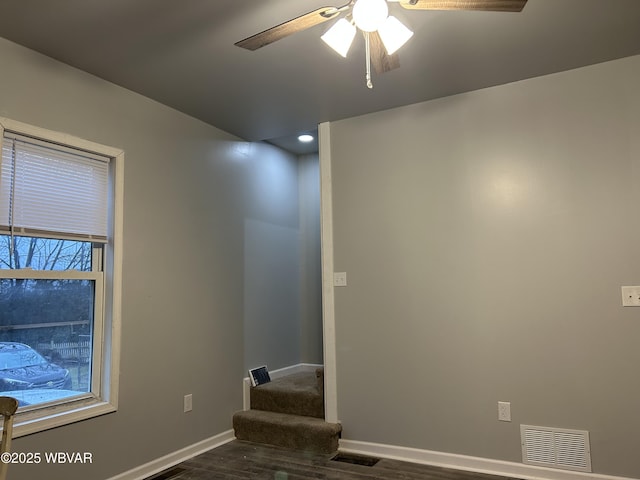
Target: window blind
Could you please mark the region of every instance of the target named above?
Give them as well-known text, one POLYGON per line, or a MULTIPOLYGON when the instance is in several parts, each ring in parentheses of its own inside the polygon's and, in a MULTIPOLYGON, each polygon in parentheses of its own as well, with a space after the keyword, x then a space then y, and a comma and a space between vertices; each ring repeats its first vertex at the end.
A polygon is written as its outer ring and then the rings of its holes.
POLYGON ((108 182, 109 162, 107 158, 21 136, 5 131, 2 140, 2 155, 0 163, 0 232, 31 236, 44 236, 56 238, 67 238, 97 242, 107 242, 107 225, 109 186, 108 182))

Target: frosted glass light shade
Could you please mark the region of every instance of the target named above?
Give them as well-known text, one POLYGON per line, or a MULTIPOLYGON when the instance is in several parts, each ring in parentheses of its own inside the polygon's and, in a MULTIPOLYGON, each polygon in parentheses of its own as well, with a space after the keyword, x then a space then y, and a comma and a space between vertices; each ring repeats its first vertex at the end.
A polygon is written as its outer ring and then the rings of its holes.
POLYGON ((388 6, 386 0, 357 0, 352 11, 354 21, 357 27, 365 32, 374 32, 384 23, 388 15, 388 6))
POLYGON ((356 27, 344 18, 341 18, 328 30, 321 37, 322 40, 340 55, 346 58, 348 52, 353 42, 356 32, 356 27))
POLYGON ((413 32, 410 30, 395 17, 389 16, 383 24, 378 28, 378 32, 388 54, 391 55, 397 51, 401 47, 413 36, 413 32))

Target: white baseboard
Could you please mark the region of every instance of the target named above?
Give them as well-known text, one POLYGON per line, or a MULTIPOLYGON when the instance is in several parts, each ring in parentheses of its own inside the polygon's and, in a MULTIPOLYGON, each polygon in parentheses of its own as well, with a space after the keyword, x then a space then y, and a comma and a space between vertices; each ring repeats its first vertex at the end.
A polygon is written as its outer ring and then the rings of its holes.
MULTIPOLYGON (((313 372, 318 368, 322 368, 324 365, 318 364, 301 363, 268 372, 271 379, 275 379, 296 373, 305 372, 313 372)), ((248 377, 243 378, 243 410, 250 410, 250 381, 248 377)))
POLYGON ((631 478, 553 469, 497 460, 404 447, 351 440, 340 439, 339 444, 340 451, 382 458, 388 458, 410 462, 489 474, 533 480, 640 480, 631 478))
POLYGON ((111 478, 108 480, 142 480, 200 454, 229 442, 235 439, 233 430, 229 430, 164 456, 145 464, 111 478))

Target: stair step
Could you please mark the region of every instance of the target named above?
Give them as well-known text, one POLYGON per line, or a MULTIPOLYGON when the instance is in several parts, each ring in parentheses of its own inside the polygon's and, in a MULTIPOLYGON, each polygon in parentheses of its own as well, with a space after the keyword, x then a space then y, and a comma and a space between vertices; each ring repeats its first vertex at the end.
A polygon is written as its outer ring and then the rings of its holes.
POLYGON ((250 388, 250 403, 251 409, 319 418, 324 420, 324 403, 321 372, 300 372, 276 379, 268 383, 250 388))
POLYGON ((235 413, 233 417, 233 425, 237 439, 252 442, 279 446, 292 449, 320 453, 332 453, 338 451, 338 440, 342 428, 340 424, 329 423, 315 417, 301 416, 261 410, 248 410, 235 413))

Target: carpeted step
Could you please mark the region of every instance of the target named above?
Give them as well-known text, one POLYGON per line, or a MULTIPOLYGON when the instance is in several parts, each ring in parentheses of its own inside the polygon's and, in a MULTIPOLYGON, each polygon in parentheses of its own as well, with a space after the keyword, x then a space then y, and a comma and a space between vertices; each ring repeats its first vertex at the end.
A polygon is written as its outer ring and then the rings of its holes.
POLYGON ((275 379, 268 383, 250 388, 250 405, 251 409, 319 418, 324 420, 324 405, 323 372, 320 368, 317 372, 302 372, 275 379))
POLYGON ((236 413, 233 417, 233 425, 237 439, 252 442, 279 446, 292 449, 320 453, 332 453, 338 451, 338 441, 341 430, 341 425, 326 422, 318 418, 258 410, 249 410, 236 413))

